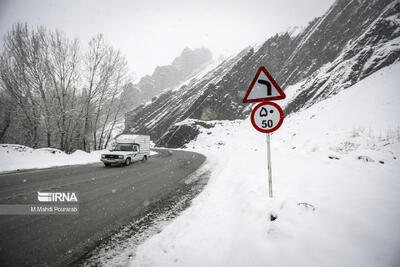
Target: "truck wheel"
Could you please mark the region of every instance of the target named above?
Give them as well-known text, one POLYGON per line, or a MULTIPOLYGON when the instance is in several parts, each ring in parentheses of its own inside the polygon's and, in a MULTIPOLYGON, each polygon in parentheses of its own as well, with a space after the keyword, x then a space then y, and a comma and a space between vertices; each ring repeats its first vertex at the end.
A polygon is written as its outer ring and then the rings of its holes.
POLYGON ((125 162, 125 166, 129 166, 131 163, 131 159, 129 158, 127 158, 125 162))
POLYGON ((104 163, 105 167, 110 167, 111 165, 111 163, 104 163))
POLYGON ((144 155, 142 161, 143 162, 147 161, 147 155, 144 155))

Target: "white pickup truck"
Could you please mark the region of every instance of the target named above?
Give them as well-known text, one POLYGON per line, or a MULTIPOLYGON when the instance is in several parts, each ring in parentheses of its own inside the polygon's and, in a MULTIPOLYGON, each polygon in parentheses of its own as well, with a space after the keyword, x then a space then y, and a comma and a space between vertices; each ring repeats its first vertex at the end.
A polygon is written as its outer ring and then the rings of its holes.
POLYGON ((123 165, 128 166, 132 163, 140 160, 144 162, 150 157, 150 136, 146 135, 123 134, 119 136, 115 139, 116 143, 112 150, 109 152, 101 155, 101 160, 107 168, 113 164, 123 165))

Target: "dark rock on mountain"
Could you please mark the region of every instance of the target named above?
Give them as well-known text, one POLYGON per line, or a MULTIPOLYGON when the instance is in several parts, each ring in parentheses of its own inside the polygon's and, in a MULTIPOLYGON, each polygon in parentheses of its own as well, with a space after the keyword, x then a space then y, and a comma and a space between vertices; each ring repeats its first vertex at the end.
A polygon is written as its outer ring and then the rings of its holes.
MULTIPOLYGON (((150 134, 157 146, 180 147, 197 137, 199 126, 189 119, 206 121, 244 119, 250 114, 251 105, 242 103, 242 98, 259 66, 265 66, 284 90, 292 86, 296 86, 296 93, 285 107, 285 114, 298 111, 335 94, 382 68, 399 60, 400 56, 400 5, 399 1, 383 0, 377 1, 337 0, 323 16, 315 19, 299 34, 295 35, 290 32, 276 35, 270 38, 258 48, 249 47, 237 55, 226 60, 202 77, 190 80, 182 87, 163 93, 148 105, 143 105, 126 114, 125 132, 138 132, 150 134)), ((142 83, 155 84, 148 76, 142 83)))
MULTIPOLYGON (((140 106, 126 114, 125 126, 125 132, 138 132, 151 135, 152 140, 156 141, 158 146, 171 146, 180 143, 179 141, 174 141, 174 137, 170 138, 170 135, 175 136, 176 131, 169 131, 174 124, 189 118, 193 118, 205 120, 210 120, 219 119, 220 114, 225 114, 225 119, 234 119, 242 115, 240 109, 232 108, 231 103, 239 102, 241 98, 237 93, 233 94, 228 94, 223 90, 218 90, 216 86, 224 76, 224 74, 234 66, 248 51, 246 50, 238 55, 225 61, 207 74, 201 79, 193 79, 186 85, 176 90, 169 90, 159 96, 149 104, 140 106), (228 103, 219 99, 229 99, 228 103), (234 97, 234 101, 230 100, 234 97)), ((193 131, 189 131, 188 135, 193 136, 193 131)))

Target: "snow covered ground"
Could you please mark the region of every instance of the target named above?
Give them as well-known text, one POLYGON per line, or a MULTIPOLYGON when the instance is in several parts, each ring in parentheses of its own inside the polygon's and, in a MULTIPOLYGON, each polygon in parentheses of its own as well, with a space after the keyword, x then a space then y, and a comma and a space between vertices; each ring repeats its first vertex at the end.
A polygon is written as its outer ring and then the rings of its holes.
MULTIPOLYGON (((88 153, 81 150, 78 150, 70 154, 67 154, 60 150, 52 148, 44 148, 34 149, 26 146, 15 144, 0 144, 0 173, 4 172, 27 169, 33 169, 46 168, 58 166, 85 164, 100 162, 101 154, 106 152, 109 150, 99 150, 88 153)), ((150 155, 154 155, 158 153, 151 150, 150 155)))
MULTIPOLYGON (((249 120, 217 122, 213 129, 204 129, 197 139, 188 145, 188 149, 204 153, 208 158, 208 164, 212 166, 212 173, 208 184, 202 193, 194 199, 191 207, 186 210, 160 233, 153 236, 137 248, 135 257, 130 266, 400 266, 400 237, 399 233, 400 217, 400 201, 398 195, 400 191, 400 118, 400 94, 398 90, 400 67, 399 63, 381 70, 340 93, 309 108, 286 117, 282 127, 271 136, 274 199, 268 198, 265 135, 257 132, 253 129, 249 120), (279 217, 274 221, 270 221, 270 213, 279 217)), ((293 87, 286 91, 290 100, 297 90, 293 87)))
POLYGON ((101 154, 105 150, 94 151, 90 153, 78 150, 71 154, 67 154, 57 149, 49 148, 43 148, 35 149, 21 145, 13 144, 0 144, 0 172, 12 171, 25 169, 40 168, 47 168, 57 166, 94 163, 95 162, 100 162, 101 154))

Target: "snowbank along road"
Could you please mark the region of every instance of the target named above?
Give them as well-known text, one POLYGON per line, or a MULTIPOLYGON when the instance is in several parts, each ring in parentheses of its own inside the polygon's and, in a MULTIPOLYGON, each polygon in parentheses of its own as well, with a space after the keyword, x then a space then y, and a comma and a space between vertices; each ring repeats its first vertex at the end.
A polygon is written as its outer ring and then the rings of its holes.
POLYGON ((52 266, 67 265, 73 262, 87 252, 103 239, 126 223, 132 220, 147 206, 167 195, 173 193, 188 176, 201 166, 206 158, 201 154, 189 152, 164 150, 158 150, 158 153, 145 163, 139 162, 127 167, 115 167, 105 168, 102 163, 79 166, 74 166, 10 173, 0 175, 0 204, 27 204, 37 203, 37 191, 76 192, 79 197, 79 215, 37 215, 33 216, 9 215, 0 216, 0 266, 21 266, 48 265, 52 266))

